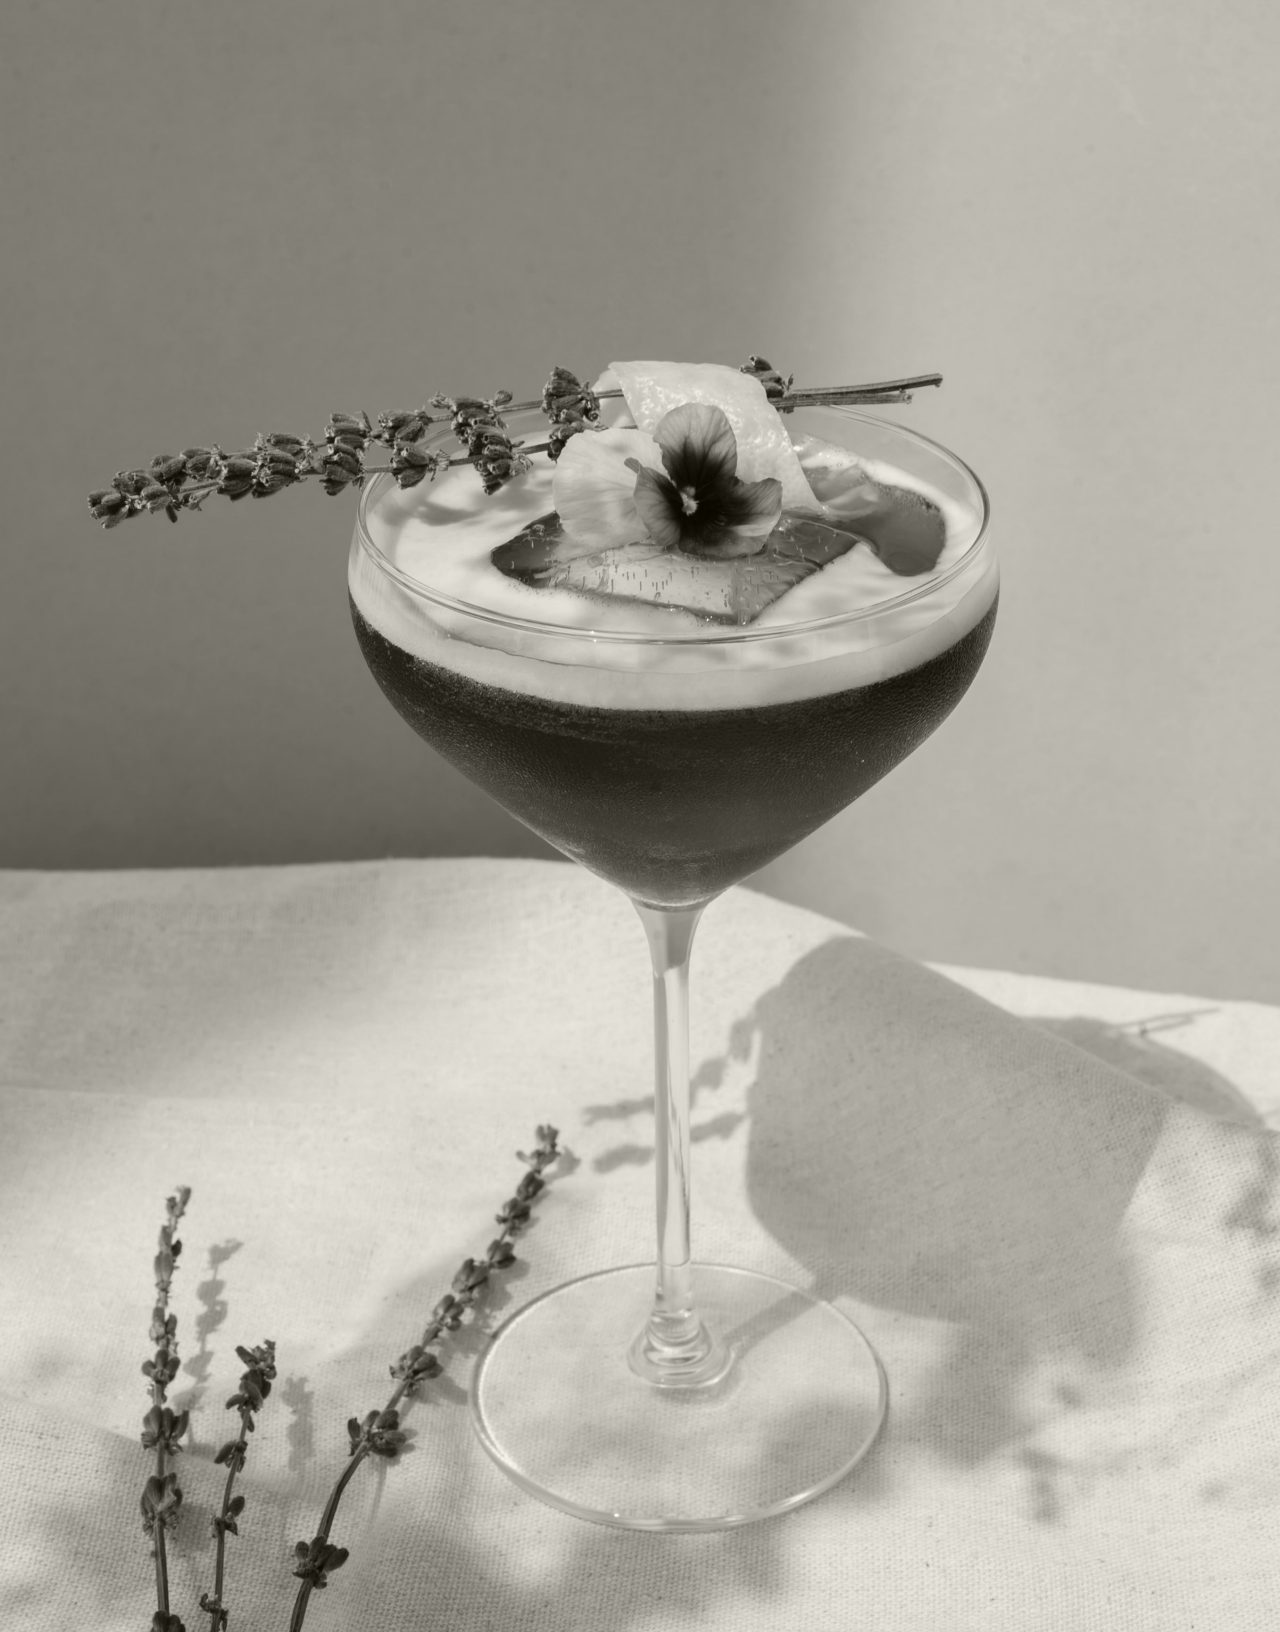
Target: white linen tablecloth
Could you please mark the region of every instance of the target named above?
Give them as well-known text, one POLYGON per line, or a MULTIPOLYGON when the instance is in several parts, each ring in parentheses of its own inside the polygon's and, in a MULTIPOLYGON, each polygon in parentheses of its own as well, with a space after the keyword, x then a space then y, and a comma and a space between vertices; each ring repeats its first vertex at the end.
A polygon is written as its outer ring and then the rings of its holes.
MULTIPOLYGON (((473 1437, 463 1401, 479 1336, 459 1333, 443 1378, 407 1416, 414 1448, 399 1464, 360 1468, 333 1530, 352 1558, 312 1600, 307 1628, 629 1629, 1093 1632, 1271 1632, 1280 1622, 1280 1013, 1265 1007, 919 966, 818 916, 739 889, 709 908, 694 951, 694 1243, 698 1257, 753 1265, 819 1290, 853 1315, 882 1353, 891 1382, 890 1418, 875 1450, 836 1491, 787 1517, 725 1534, 658 1536, 591 1527, 534 1502, 494 1469, 473 1437)), ((212 1573, 208 1517, 222 1488, 212 1451, 234 1433, 235 1345, 276 1340, 281 1378, 261 1415, 241 1488, 249 1500, 227 1566, 232 1631, 287 1626, 292 1543, 309 1535, 346 1453, 345 1421, 385 1402, 390 1361, 415 1339, 461 1258, 484 1249, 538 1121, 555 1121, 574 1156, 543 1199, 490 1319, 572 1275, 648 1256, 652 1231, 651 1028, 647 948, 624 899, 568 864, 484 860, 93 874, 0 873, 0 1451, 0 1627, 141 1632, 155 1604, 137 1500, 151 1463, 139 1444, 155 1238, 168 1192, 192 1186, 173 1301, 184 1364, 170 1398, 193 1411, 182 1525, 170 1548, 174 1608, 193 1629, 212 1573)))

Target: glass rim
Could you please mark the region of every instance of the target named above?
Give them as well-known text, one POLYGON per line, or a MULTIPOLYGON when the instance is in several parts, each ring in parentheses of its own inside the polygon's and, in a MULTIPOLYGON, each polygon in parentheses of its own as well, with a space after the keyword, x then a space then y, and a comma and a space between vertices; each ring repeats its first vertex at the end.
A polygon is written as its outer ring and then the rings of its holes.
MULTIPOLYGON (((894 420, 843 405, 817 404, 802 406, 795 412, 827 414, 891 430, 941 456, 972 484, 981 511, 977 532, 958 558, 940 574, 923 576, 924 581, 882 601, 814 618, 756 629, 746 626, 677 634, 639 630, 599 629, 584 625, 559 623, 495 610, 440 592, 400 569, 373 540, 366 516, 371 503, 396 482, 389 472, 371 476, 363 484, 356 507, 355 539, 376 568, 412 595, 468 619, 537 636, 635 646, 706 646, 710 644, 743 644, 785 639, 881 617, 905 605, 927 598, 971 566, 985 545, 990 531, 991 503, 985 484, 969 464, 944 444, 894 420)), ((534 409, 511 419, 530 417, 534 409)), ((429 439, 434 442, 443 440, 445 434, 429 439)))

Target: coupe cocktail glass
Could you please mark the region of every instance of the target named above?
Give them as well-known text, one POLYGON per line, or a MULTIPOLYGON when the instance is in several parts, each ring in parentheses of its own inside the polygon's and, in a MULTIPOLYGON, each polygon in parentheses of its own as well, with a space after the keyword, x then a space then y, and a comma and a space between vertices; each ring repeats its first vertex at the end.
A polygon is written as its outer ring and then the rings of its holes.
POLYGON ((427 487, 402 493, 388 476, 372 479, 362 496, 350 561, 351 610, 362 651, 382 690, 417 733, 514 815, 573 860, 625 891, 637 909, 653 956, 657 1258, 573 1281, 523 1307, 496 1332, 472 1383, 473 1417, 486 1450, 518 1484, 552 1505, 596 1522, 654 1530, 721 1529, 787 1511, 831 1488, 872 1446, 888 1406, 883 1366, 860 1330, 836 1307, 750 1268, 696 1264, 690 1250, 688 972, 693 933, 706 904, 838 813, 909 754, 954 708, 980 667, 996 613, 997 570, 988 539, 986 494, 974 473, 941 446, 882 419, 846 409, 807 408, 786 417, 793 438, 819 437, 933 495, 948 520, 948 549, 933 572, 891 580, 881 599, 789 619, 785 595, 768 618, 741 626, 685 619, 656 633, 652 617, 593 619, 589 599, 567 619, 485 602, 483 577, 465 598, 431 560, 430 529, 455 524, 458 509, 427 487), (408 515, 425 543, 408 571, 397 547, 408 515))

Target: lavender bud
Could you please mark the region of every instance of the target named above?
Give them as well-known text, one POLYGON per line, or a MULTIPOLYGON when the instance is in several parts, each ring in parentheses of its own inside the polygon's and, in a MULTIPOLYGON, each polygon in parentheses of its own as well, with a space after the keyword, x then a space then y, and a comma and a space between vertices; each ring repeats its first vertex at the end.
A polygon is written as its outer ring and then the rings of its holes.
POLYGON ((193 448, 184 451, 183 457, 188 475, 201 480, 208 476, 212 468, 216 463, 216 456, 211 449, 193 448))
POLYGON ((232 498, 241 497, 251 489, 256 470, 255 461, 241 456, 231 456, 224 461, 218 485, 218 491, 232 498))
POLYGON ((410 445, 408 446, 398 446, 393 450, 391 459, 392 469, 398 471, 405 468, 415 468, 423 473, 434 464, 434 456, 429 452, 418 447, 410 445))
POLYGON ((381 416, 379 423, 384 435, 389 439, 396 442, 417 442, 424 436, 431 422, 430 417, 420 412, 412 413, 406 412, 381 416))
POLYGON ((594 391, 584 386, 571 372, 558 367, 553 369, 544 388, 541 404, 544 415, 556 422, 572 419, 595 421, 599 414, 599 401, 594 391))
POLYGON ((468 1258, 463 1263, 455 1275, 452 1284, 454 1291, 463 1294, 471 1293, 485 1284, 489 1277, 488 1265, 468 1258))
POLYGON ((182 456, 165 455, 156 457, 151 464, 151 476, 156 483, 169 483, 175 481, 185 473, 186 461, 182 456))
POLYGON ((372 426, 367 417, 363 415, 359 418, 346 414, 335 413, 331 417, 326 430, 326 439, 331 441, 337 438, 349 438, 361 449, 372 433, 372 426))
POLYGON ((757 378, 762 385, 768 400, 775 401, 787 395, 793 383, 794 376, 785 378, 764 358, 752 355, 739 371, 757 378))
POLYGON ((335 445, 325 454, 324 465, 327 474, 335 467, 356 476, 360 475, 362 467, 360 454, 356 451, 340 445, 335 445))

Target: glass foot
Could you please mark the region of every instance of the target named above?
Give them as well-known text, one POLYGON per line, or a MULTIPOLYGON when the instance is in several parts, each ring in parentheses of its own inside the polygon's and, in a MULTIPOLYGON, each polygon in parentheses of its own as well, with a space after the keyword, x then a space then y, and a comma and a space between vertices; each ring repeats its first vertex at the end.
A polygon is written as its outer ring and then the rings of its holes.
POLYGON ((692 1287, 703 1322, 730 1353, 730 1362, 683 1386, 657 1386, 637 1374, 628 1355, 652 1308, 656 1270, 647 1263, 593 1274, 558 1287, 520 1310, 496 1331, 476 1370, 470 1395, 474 1423, 485 1450, 514 1481, 544 1502, 591 1522, 653 1531, 699 1531, 735 1527, 786 1512, 828 1491, 867 1453, 885 1420, 889 1395, 882 1363, 860 1330, 835 1307, 770 1276, 723 1266, 694 1266, 692 1287))

